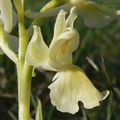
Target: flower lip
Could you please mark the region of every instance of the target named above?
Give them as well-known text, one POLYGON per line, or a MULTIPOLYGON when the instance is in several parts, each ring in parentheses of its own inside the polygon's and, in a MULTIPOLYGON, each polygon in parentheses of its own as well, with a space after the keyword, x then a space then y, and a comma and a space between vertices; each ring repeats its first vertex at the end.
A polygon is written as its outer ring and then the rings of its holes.
POLYGON ((53 79, 53 83, 48 87, 50 90, 50 94, 51 102, 59 111, 63 112, 67 112, 73 114, 74 114, 79 110, 78 103, 79 101, 83 103, 83 106, 87 109, 91 109, 100 105, 100 102, 106 98, 109 94, 110 92, 107 90, 103 92, 99 92, 91 82, 82 70, 76 66, 71 66, 70 69, 65 70, 61 71, 60 71, 55 75, 53 79))

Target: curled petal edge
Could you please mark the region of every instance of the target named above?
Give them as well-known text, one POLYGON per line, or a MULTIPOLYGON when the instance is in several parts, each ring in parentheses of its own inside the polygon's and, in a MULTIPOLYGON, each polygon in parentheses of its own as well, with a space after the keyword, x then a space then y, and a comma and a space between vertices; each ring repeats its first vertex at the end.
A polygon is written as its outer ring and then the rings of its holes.
POLYGON ((100 101, 104 100, 108 96, 110 92, 107 90, 103 92, 99 92, 90 81, 82 70, 74 68, 75 69, 71 69, 71 70, 58 72, 53 79, 54 82, 48 87, 50 90, 50 94, 51 102, 55 107, 56 105, 57 110, 61 111, 62 112, 67 112, 73 114, 75 114, 79 109, 78 103, 79 101, 83 103, 84 108, 89 109, 91 109, 95 107, 100 105, 100 101))

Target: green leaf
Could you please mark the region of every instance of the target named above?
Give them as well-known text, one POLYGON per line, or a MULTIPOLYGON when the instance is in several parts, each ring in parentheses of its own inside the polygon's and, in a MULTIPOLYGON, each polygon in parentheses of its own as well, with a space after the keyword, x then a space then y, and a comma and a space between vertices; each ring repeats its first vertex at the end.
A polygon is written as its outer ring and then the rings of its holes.
POLYGON ((38 103, 37 107, 36 116, 35 120, 43 120, 42 109, 41 101, 38 99, 38 103))
POLYGON ((4 53, 0 47, 0 55, 3 55, 4 53))

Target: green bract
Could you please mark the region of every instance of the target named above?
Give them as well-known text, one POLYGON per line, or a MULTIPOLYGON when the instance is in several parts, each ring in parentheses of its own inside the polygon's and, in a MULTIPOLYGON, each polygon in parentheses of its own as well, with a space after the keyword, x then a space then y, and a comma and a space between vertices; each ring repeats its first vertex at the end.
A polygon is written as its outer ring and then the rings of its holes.
POLYGON ((23 14, 24 6, 24 0, 13 0, 14 3, 16 7, 17 11, 19 14, 23 14))

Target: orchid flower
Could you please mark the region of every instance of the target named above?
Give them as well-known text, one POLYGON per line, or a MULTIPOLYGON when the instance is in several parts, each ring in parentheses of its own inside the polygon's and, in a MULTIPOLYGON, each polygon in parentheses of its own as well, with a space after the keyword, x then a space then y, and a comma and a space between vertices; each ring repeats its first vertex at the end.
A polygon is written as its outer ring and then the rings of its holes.
POLYGON ((76 6, 78 11, 78 13, 81 17, 82 15, 83 20, 86 26, 87 25, 89 27, 100 28, 104 27, 114 20, 118 17, 116 11, 108 8, 105 6, 100 5, 90 0, 71 0, 71 4, 76 6))
MULTIPOLYGON (((9 47, 10 45, 11 50, 15 52, 16 54, 18 51, 18 37, 11 35, 6 35, 7 40, 9 47)), ((0 55, 3 55, 4 53, 0 47, 0 55)))
POLYGON ((4 27, 5 32, 10 33, 12 29, 13 25, 13 21, 12 18, 13 20, 12 16, 13 12, 12 14, 12 4, 10 0, 0 0, 0 23, 2 23, 4 27))
POLYGON ((59 111, 66 112, 73 114, 77 112, 79 109, 78 103, 79 101, 83 103, 83 105, 86 109, 90 109, 95 107, 99 105, 101 101, 105 99, 108 96, 109 92, 108 90, 101 92, 95 88, 95 87, 86 75, 84 71, 80 68, 72 63, 72 52, 73 52, 78 48, 79 42, 79 35, 77 31, 75 30, 74 26, 74 22, 77 17, 76 11, 75 7, 73 7, 70 12, 70 14, 66 20, 65 18, 66 12, 63 10, 60 11, 57 17, 54 29, 54 32, 53 39, 49 47, 44 42, 40 28, 36 26, 34 26, 34 33, 29 43, 26 55, 26 59, 29 64, 35 67, 40 67, 49 70, 53 70, 57 71, 57 72, 53 79, 53 82, 50 86, 49 84, 51 102, 59 111))
POLYGON ((11 0, 0 0, 0 27, 2 25, 5 32, 9 34, 12 30, 15 25, 16 25, 17 21, 17 14, 15 12, 14 10, 13 12, 11 0))
MULTIPOLYGON (((58 7, 52 9, 46 12, 39 12, 39 13, 27 11, 26 13, 27 17, 34 19, 34 18, 49 17, 55 15, 59 12, 60 9, 65 9, 67 12, 71 7, 75 6, 77 8, 77 12, 79 16, 83 19, 83 23, 84 22, 86 26, 94 28, 102 28, 109 24, 110 23, 118 18, 119 16, 118 11, 120 10, 115 10, 105 7, 107 6, 100 5, 93 1, 89 0, 68 0, 62 3, 64 3, 64 4, 58 7)), ((59 2, 59 0, 51 0, 54 1, 59 2)), ((48 2, 47 7, 49 4, 48 2)))
MULTIPOLYGON (((13 51, 17 52, 18 48, 18 38, 16 36, 10 35, 9 34, 12 30, 15 25, 16 25, 17 21, 17 17, 16 13, 12 10, 12 5, 11 0, 0 0, 0 26, 4 26, 3 27, 5 34, 5 36, 7 40, 8 44, 13 51)), ((3 54, 4 54, 4 53, 0 47, 0 55, 3 54)), ((1 38, 0 36, 0 39, 2 42, 1 38)), ((1 47, 1 43, 0 45, 1 47)))

